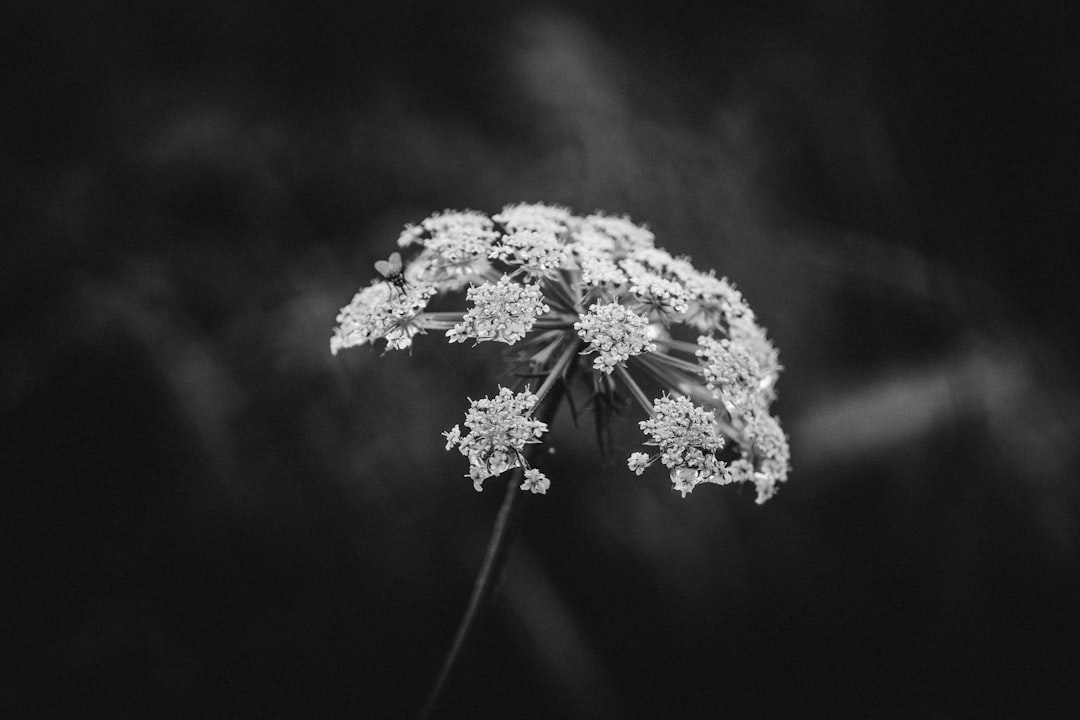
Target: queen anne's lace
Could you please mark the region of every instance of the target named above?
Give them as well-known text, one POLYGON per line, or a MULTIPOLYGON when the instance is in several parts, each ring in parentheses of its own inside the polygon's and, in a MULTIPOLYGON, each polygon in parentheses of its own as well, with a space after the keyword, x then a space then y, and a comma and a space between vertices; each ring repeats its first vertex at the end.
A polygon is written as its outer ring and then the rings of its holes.
POLYGON ((587 353, 599 353, 593 363, 594 369, 607 374, 611 373, 617 365, 625 363, 630 356, 655 351, 657 346, 651 342, 648 335, 649 322, 645 317, 636 314, 624 306, 616 303, 603 304, 597 303, 575 323, 574 327, 581 339, 590 344, 582 352, 587 353))
POLYGON ((523 476, 524 480, 520 486, 520 490, 527 490, 535 494, 545 494, 550 485, 550 481, 542 472, 535 468, 530 468, 525 470, 523 476))
POLYGON ((512 345, 523 338, 532 328, 537 317, 550 309, 544 304, 541 290, 534 284, 520 284, 512 282, 505 274, 497 283, 480 285, 468 289, 467 298, 474 306, 465 313, 464 320, 446 333, 451 342, 463 342, 471 337, 478 342, 497 341, 512 345))
POLYGON ((425 327, 424 318, 421 314, 436 291, 434 287, 427 285, 412 285, 400 288, 390 283, 382 282, 364 288, 353 298, 352 302, 341 310, 337 317, 338 326, 331 339, 331 351, 334 355, 341 349, 385 339, 389 349, 407 349, 411 344, 412 338, 425 327))
POLYGON ((685 313, 689 307, 689 296, 684 286, 674 280, 666 278, 648 268, 634 257, 623 261, 620 265, 630 279, 630 291, 645 309, 658 311, 663 317, 668 318, 685 313))
POLYGON ((473 401, 464 422, 469 432, 463 436, 457 424, 443 435, 447 438, 447 451, 455 447, 469 460, 471 477, 477 491, 482 490, 482 482, 488 478, 524 464, 522 452, 527 444, 536 443, 548 428, 547 424, 532 417, 531 413, 537 402, 537 396, 527 391, 515 394, 511 389, 503 387, 497 396, 473 401))
POLYGON ((527 228, 514 231, 504 236, 502 243, 491 250, 490 255, 491 259, 502 260, 530 278, 536 279, 548 277, 552 277, 559 267, 565 263, 567 258, 567 248, 552 231, 540 229, 527 228))
POLYGON ((655 237, 651 231, 634 223, 625 217, 608 216, 597 213, 584 217, 584 223, 592 230, 608 237, 615 241, 617 250, 625 253, 637 250, 650 248, 654 247, 655 237))
POLYGON ((753 473, 752 479, 757 491, 757 504, 763 503, 775 494, 779 484, 787 480, 790 464, 790 452, 788 440, 777 419, 766 412, 758 411, 750 418, 745 430, 748 440, 759 462, 759 469, 753 473))
POLYGON ((625 273, 606 255, 599 252, 585 251, 580 254, 578 262, 581 270, 581 282, 587 286, 615 288, 626 283, 628 279, 625 273))
POLYGON ((702 335, 697 341, 702 348, 695 353, 702 361, 704 378, 708 387, 718 393, 731 413, 737 416, 745 416, 767 405, 763 378, 758 362, 745 345, 736 343, 727 338, 716 339, 702 335))
POLYGON ((563 236, 567 230, 567 224, 572 217, 569 211, 562 207, 539 204, 527 204, 523 203, 505 207, 500 213, 492 216, 492 220, 511 232, 522 230, 530 230, 547 233, 556 236, 563 236))
POLYGON ((510 358, 522 376, 541 380, 536 395, 502 389, 496 397, 475 402, 465 416, 466 434, 457 427, 447 433, 448 446, 466 455, 477 490, 485 479, 513 468, 522 468, 521 489, 543 495, 551 485, 546 475, 527 464, 526 446, 538 442, 548 425, 532 416, 540 400, 558 384, 566 394, 587 393, 571 406, 607 414, 629 396, 650 416, 640 425, 655 453, 633 452, 626 463, 638 475, 657 461, 669 469, 673 487, 685 496, 700 483, 754 483, 759 503, 772 496, 787 477, 789 462, 787 439, 770 409, 781 368, 776 350, 740 292, 726 278, 697 270, 689 259, 656 246, 654 233, 626 218, 596 213, 579 217, 563 207, 527 203, 510 205, 490 217, 473 210, 440 212, 404 229, 397 241, 406 260, 400 273, 387 274, 359 292, 338 316, 330 350, 384 341, 387 349, 410 349, 417 334, 438 329, 452 342, 500 342, 509 346, 510 358), (642 374, 668 393, 652 401, 637 380, 642 374))
MULTIPOLYGON (((642 431, 651 438, 646 444, 659 447, 658 458, 663 465, 669 468, 673 487, 685 497, 698 484, 705 481, 712 481, 723 468, 715 453, 724 447, 724 438, 719 432, 714 412, 696 405, 687 397, 662 396, 654 402, 654 416, 639 423, 642 431)), ((645 463, 656 459, 646 461, 641 458, 642 453, 635 453, 628 462, 631 469, 637 471, 645 463)))

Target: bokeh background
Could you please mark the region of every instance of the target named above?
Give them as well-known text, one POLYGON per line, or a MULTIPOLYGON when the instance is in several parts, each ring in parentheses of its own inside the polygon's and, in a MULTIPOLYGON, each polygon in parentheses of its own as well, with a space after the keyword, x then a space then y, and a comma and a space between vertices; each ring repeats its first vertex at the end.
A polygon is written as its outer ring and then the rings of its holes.
MULTIPOLYGON (((503 378, 498 355, 424 337, 411 355, 359 348, 332 358, 327 345, 336 312, 374 273, 404 225, 445 207, 495 211, 508 202, 545 201, 647 221, 661 245, 735 280, 782 351, 779 415, 791 437, 794 472, 779 496, 760 508, 746 489, 705 486, 683 501, 658 471, 638 478, 598 456, 590 432, 561 417, 545 464, 553 491, 524 501, 504 578, 445 693, 443 718, 961 718, 1066 716, 1080 698, 1077 293, 1073 255, 1078 217, 1075 11, 1067 3, 795 2, 272 2, 245 9, 207 2, 8 3, 0 29, 4 110, 0 115, 3 253, 0 257, 0 442, 6 575, 3 594, 3 717, 410 717, 420 708, 466 601, 502 492, 474 493, 439 435, 503 378)), ((636 442, 633 416, 616 437, 622 456, 636 442)))

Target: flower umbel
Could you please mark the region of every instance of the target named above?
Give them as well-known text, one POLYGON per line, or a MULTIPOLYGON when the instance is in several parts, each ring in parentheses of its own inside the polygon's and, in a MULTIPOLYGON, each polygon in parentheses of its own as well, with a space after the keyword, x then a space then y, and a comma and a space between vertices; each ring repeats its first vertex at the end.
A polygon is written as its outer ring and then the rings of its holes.
POLYGON ((626 460, 629 470, 641 476, 656 461, 668 468, 673 488, 685 496, 701 483, 753 483, 759 503, 771 497, 788 476, 790 455, 786 436, 770 410, 781 368, 776 350, 740 292, 726 278, 696 269, 690 259, 657 247, 653 232, 627 218, 599 214, 578 216, 559 206, 526 203, 507 206, 492 216, 474 211, 442 211, 404 229, 398 240, 404 267, 375 280, 341 310, 331 342, 331 351, 385 340, 387 350, 411 349, 417 334, 439 329, 452 342, 506 344, 511 370, 521 377, 514 388, 502 387, 496 396, 472 402, 463 425, 446 432, 447 450, 455 448, 469 460, 469 475, 478 491, 486 479, 520 467, 521 490, 544 495, 552 484, 542 471, 529 465, 527 447, 539 443, 555 410, 554 403, 536 418, 537 409, 556 386, 575 414, 591 408, 600 429, 608 427, 609 415, 629 397, 647 417, 638 423, 654 453, 632 452, 626 460), (541 380, 535 394, 521 388, 525 381, 541 380))
MULTIPOLYGON (((527 443, 536 443, 547 430, 547 424, 530 416, 539 398, 527 390, 516 394, 510 389, 503 386, 496 397, 472 401, 464 422, 469 431, 464 437, 457 425, 444 434, 447 439, 447 451, 455 447, 469 460, 471 477, 476 491, 481 491, 483 480, 517 466, 529 468, 522 453, 527 443)), ((549 484, 542 483, 543 476, 534 474, 525 478, 535 478, 529 488, 535 493, 544 493, 549 484)))
POLYGON ((626 362, 630 356, 654 351, 658 348, 650 340, 648 334, 649 322, 646 317, 634 313, 624 306, 616 303, 597 303, 573 325, 582 340, 589 344, 582 353, 599 353, 593 364, 594 369, 607 374, 611 373, 618 364, 626 362))
POLYGON ((361 290, 349 305, 343 308, 337 318, 338 325, 331 339, 331 351, 334 355, 341 349, 386 339, 388 349, 405 349, 410 347, 413 337, 427 326, 422 312, 436 291, 431 285, 410 285, 400 288, 389 282, 379 282, 361 290))
POLYGON ((490 283, 468 288, 467 299, 473 303, 473 308, 466 312, 463 321, 446 333, 451 342, 463 342, 470 337, 478 342, 489 341, 499 341, 511 345, 522 339, 532 328, 537 317, 551 309, 544 303, 541 289, 536 284, 521 284, 512 282, 506 274, 496 283, 490 283))
MULTIPOLYGON (((719 432, 714 412, 693 404, 689 398, 665 396, 656 400, 654 407, 654 416, 639 423, 641 430, 651 438, 646 444, 659 447, 658 458, 663 465, 669 468, 674 489, 680 491, 683 497, 701 482, 713 480, 723 468, 715 453, 724 447, 724 438, 719 432)), ((642 465, 641 453, 635 453, 629 463, 635 471, 642 465)))

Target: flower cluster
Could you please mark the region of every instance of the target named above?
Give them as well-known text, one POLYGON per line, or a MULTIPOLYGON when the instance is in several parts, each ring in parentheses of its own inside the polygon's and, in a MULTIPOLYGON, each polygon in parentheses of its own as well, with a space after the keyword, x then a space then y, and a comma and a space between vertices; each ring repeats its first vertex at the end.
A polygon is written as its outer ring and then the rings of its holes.
POLYGON ((436 295, 436 289, 428 284, 418 284, 400 288, 390 283, 382 282, 366 287, 356 294, 351 303, 343 308, 337 316, 338 325, 331 339, 331 351, 334 355, 341 349, 373 342, 379 339, 386 340, 388 349, 405 349, 411 346, 413 337, 425 327, 425 319, 422 314, 432 296, 436 295))
POLYGON ((575 323, 574 327, 581 339, 589 344, 583 353, 600 353, 594 360, 593 369, 610 375, 615 367, 626 362, 630 356, 656 351, 657 346, 649 340, 649 322, 645 317, 634 313, 624 306, 617 303, 597 303, 575 323))
POLYGON ((701 361, 706 385, 722 399, 728 411, 734 416, 744 417, 767 402, 765 382, 758 362, 745 345, 726 338, 716 339, 702 335, 697 341, 702 348, 695 353, 701 361))
MULTIPOLYGON (((480 492, 484 480, 518 466, 529 468, 522 452, 527 444, 536 443, 547 430, 547 423, 531 418, 531 413, 537 402, 537 396, 527 391, 515 394, 511 389, 503 387, 496 397, 472 401, 464 422, 469 432, 463 436, 458 425, 444 434, 447 440, 446 450, 456 447, 469 461, 471 476, 476 490, 480 492)), ((526 480, 533 492, 544 493, 550 482, 538 471, 526 474, 526 480)))
POLYGON ((440 212, 404 229, 397 242, 407 259, 399 273, 387 273, 360 291, 340 313, 331 342, 331 351, 384 340, 388 350, 410 349, 416 335, 433 329, 443 332, 450 342, 505 343, 512 368, 524 378, 541 378, 536 394, 503 388, 496 397, 473 402, 465 417, 466 435, 457 426, 446 434, 449 446, 466 455, 476 489, 488 478, 518 467, 523 490, 545 494, 551 481, 527 460, 553 415, 556 397, 584 395, 584 402, 570 402, 571 410, 590 407, 603 427, 607 414, 629 397, 648 417, 639 424, 655 453, 635 452, 628 459, 629 468, 639 474, 656 461, 668 468, 673 488, 684 496, 700 483, 753 483, 760 503, 772 496, 789 474, 787 438, 770 410, 781 368, 776 350, 740 292, 725 278, 697 270, 689 258, 672 255, 656 245, 654 233, 626 218, 597 213, 579 217, 563 207, 520 203, 489 216, 472 210, 440 212), (442 309, 462 294, 468 309, 436 312, 428 307, 436 297, 442 309), (658 386, 665 392, 653 400, 644 388, 658 386))
POLYGON ((724 438, 719 432, 714 412, 693 404, 687 397, 675 397, 665 396, 655 400, 653 417, 639 423, 640 429, 651 438, 645 445, 658 446, 659 452, 651 459, 643 453, 633 453, 627 463, 637 474, 641 474, 646 466, 657 459, 669 469, 673 487, 685 497, 699 483, 712 480, 721 472, 722 466, 715 453, 724 447, 724 438))
POLYGON ((551 309, 543 302, 541 289, 536 284, 521 284, 512 282, 505 274, 498 282, 475 286, 468 289, 467 298, 474 306, 465 313, 463 321, 445 333, 451 342, 463 342, 470 337, 478 342, 497 341, 512 345, 523 338, 532 328, 537 317, 551 309))

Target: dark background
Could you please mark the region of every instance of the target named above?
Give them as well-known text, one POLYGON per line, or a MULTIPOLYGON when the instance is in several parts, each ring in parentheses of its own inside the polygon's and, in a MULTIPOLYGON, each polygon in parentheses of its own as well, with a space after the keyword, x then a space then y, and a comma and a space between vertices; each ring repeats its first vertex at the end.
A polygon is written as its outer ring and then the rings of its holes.
POLYGON ((503 378, 497 355, 424 337, 411 355, 363 348, 329 356, 333 317, 390 251, 402 225, 447 207, 495 211, 510 201, 543 201, 631 216, 650 225, 662 246, 734 279, 772 335, 786 367, 775 408, 791 438, 794 472, 778 497, 759 508, 748 489, 705 486, 683 501, 658 471, 637 479, 621 467, 637 436, 626 417, 610 467, 599 458, 590 434, 560 417, 544 467, 554 482, 549 495, 525 500, 505 577, 446 691, 445 717, 945 718, 1066 716, 1080 698, 1077 316, 1074 246, 1078 211, 1075 12, 1068 3, 876 3, 849 1, 680 3, 310 2, 240 9, 185 2, 14 3, 0 25, 3 254, 0 258, 0 446, 6 574, 1 647, 9 662, 0 697, 4 717, 407 717, 418 711, 463 609, 502 491, 475 493, 438 435, 503 378))

